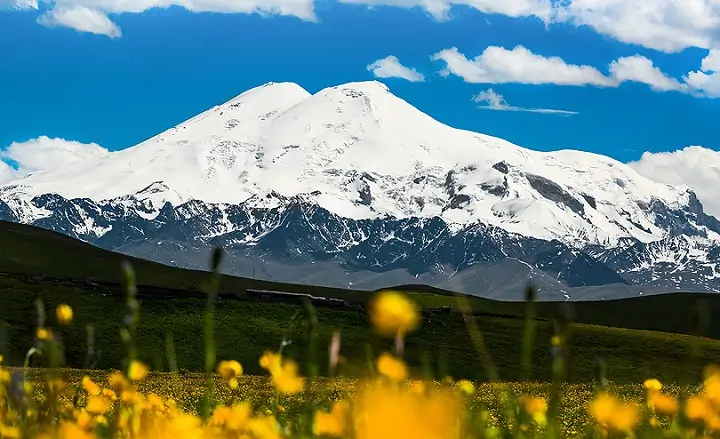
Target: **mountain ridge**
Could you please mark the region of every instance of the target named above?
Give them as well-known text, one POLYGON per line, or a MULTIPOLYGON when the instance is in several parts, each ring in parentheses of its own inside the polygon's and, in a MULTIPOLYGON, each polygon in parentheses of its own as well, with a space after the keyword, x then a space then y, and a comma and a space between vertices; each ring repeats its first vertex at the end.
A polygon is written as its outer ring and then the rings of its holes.
MULTIPOLYGON (((247 91, 133 147, 98 158, 76 162, 63 169, 43 171, 0 187, 0 219, 29 223, 62 232, 106 248, 135 252, 166 262, 172 261, 180 250, 161 250, 166 236, 182 246, 202 248, 217 244, 232 248, 245 263, 264 256, 285 267, 292 260, 333 265, 361 280, 363 273, 398 273, 391 283, 398 284, 425 275, 430 285, 446 284, 460 273, 478 268, 508 258, 530 265, 529 275, 544 279, 554 296, 566 297, 568 289, 600 285, 635 286, 642 289, 686 287, 694 283, 707 290, 720 290, 720 221, 704 212, 700 199, 685 186, 675 187, 651 181, 620 162, 604 156, 572 150, 536 152, 494 137, 448 127, 393 95, 383 83, 372 81, 331 86, 311 95, 295 83, 270 83, 247 91)), ((340 274, 330 283, 343 285, 340 274)), ((478 276, 462 275, 478 283, 478 276)))

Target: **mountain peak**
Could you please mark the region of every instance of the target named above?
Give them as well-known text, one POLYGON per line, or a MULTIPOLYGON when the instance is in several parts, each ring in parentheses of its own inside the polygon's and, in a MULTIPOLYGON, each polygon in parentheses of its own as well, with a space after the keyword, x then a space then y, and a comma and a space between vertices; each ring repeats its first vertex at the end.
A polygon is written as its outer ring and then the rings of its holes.
POLYGON ((282 101, 299 101, 312 95, 299 85, 292 82, 269 82, 255 87, 254 87, 243 92, 239 95, 222 105, 225 106, 231 106, 234 104, 249 102, 255 103, 259 101, 270 101, 278 99, 282 101))
POLYGON ((384 93, 391 93, 387 85, 379 81, 375 80, 371 80, 369 81, 365 81, 351 82, 343 84, 336 86, 326 88, 325 90, 332 89, 348 89, 360 91, 360 92, 375 93, 379 92, 384 93))
POLYGON ((377 81, 349 82, 322 90, 312 95, 295 83, 268 83, 254 88, 136 146, 102 158, 75 162, 64 168, 40 173, 19 181, 32 194, 58 193, 67 197, 87 197, 98 201, 137 193, 147 188, 156 203, 193 199, 213 203, 245 203, 267 205, 276 198, 259 195, 276 193, 287 200, 301 193, 311 194, 312 201, 338 216, 355 219, 390 217, 441 218, 449 224, 486 223, 520 235, 569 243, 613 243, 626 236, 646 242, 662 238, 668 230, 649 207, 654 196, 670 208, 689 206, 690 198, 685 190, 651 181, 608 157, 573 151, 540 152, 526 149, 501 139, 446 126, 390 92, 386 85, 377 81))

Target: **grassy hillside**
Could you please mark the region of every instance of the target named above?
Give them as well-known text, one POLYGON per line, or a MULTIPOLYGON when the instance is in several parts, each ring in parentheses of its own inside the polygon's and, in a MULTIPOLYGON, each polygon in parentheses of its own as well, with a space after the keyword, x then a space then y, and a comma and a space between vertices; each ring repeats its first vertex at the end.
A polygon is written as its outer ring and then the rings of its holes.
MULTIPOLYGON (((95 348, 101 350, 93 366, 100 368, 119 367, 126 352, 118 332, 126 311, 121 297, 77 288, 76 284, 60 282, 48 285, 41 282, 29 283, 6 275, 0 278, 0 320, 6 322, 6 338, 12 341, 0 349, 11 364, 21 364, 25 352, 33 343, 32 337, 36 316, 33 299, 42 296, 50 310, 60 303, 69 303, 76 311, 76 323, 61 334, 67 346, 67 361, 70 366, 83 368, 86 352, 84 326, 91 323, 95 329, 95 348)), ((636 382, 650 376, 659 376, 666 381, 686 382, 700 372, 696 367, 688 374, 686 362, 690 339, 698 340, 703 348, 703 364, 720 357, 720 342, 680 335, 575 324, 572 335, 570 377, 572 381, 592 380, 595 356, 607 358, 610 367, 609 378, 618 382, 636 382)), ((291 328, 292 315, 303 310, 299 305, 231 300, 223 300, 217 305, 216 330, 218 358, 233 358, 242 362, 249 373, 260 373, 256 360, 265 349, 277 349, 284 336, 294 341, 285 351, 299 359, 304 358, 304 328, 291 328)), ((201 370, 203 361, 202 314, 205 302, 202 298, 178 298, 169 299, 143 299, 138 340, 141 358, 160 369, 167 369, 166 352, 166 336, 172 334, 179 368, 201 370)), ((409 338, 407 355, 411 365, 421 371, 425 360, 435 374, 442 376, 448 373, 456 377, 485 378, 480 358, 474 348, 462 318, 456 314, 438 314, 424 322, 420 330, 409 338)), ((333 329, 341 330, 345 358, 365 358, 366 343, 371 345, 375 352, 388 346, 373 336, 362 311, 319 308, 318 313, 320 324, 321 364, 326 364, 326 349, 333 329)), ((494 316, 477 317, 489 351, 503 378, 508 380, 517 379, 523 327, 523 319, 494 316)), ((550 339, 553 329, 551 321, 540 321, 534 359, 536 380, 550 379, 550 339)), ((365 371, 364 364, 349 364, 346 373, 365 371)))
MULTIPOLYGON (((139 339, 141 358, 160 369, 167 369, 166 340, 171 335, 179 368, 201 370, 203 348, 201 319, 205 301, 195 288, 208 278, 208 273, 174 268, 102 250, 58 234, 27 226, 0 222, 0 272, 9 273, 0 276, 0 321, 5 323, 3 334, 5 341, 0 350, 11 364, 21 364, 26 351, 32 344, 33 329, 36 324, 35 299, 41 297, 50 309, 64 301, 76 310, 76 323, 61 334, 67 345, 67 364, 73 367, 86 367, 85 325, 95 327, 95 348, 101 352, 91 360, 96 368, 118 367, 125 353, 118 331, 125 314, 123 298, 116 286, 97 282, 119 282, 121 260, 131 260, 137 272, 142 305, 139 339), (174 288, 162 290, 150 286, 174 288)), ((605 357, 609 365, 609 378, 618 382, 635 382, 656 375, 666 381, 687 382, 698 377, 699 365, 720 357, 720 341, 665 333, 595 326, 589 324, 690 333, 694 327, 691 318, 696 296, 676 294, 618 301, 574 303, 576 324, 572 327, 570 380, 585 381, 592 378, 595 356, 605 357), (703 350, 697 366, 686 367, 690 342, 695 341, 703 350)), ((293 341, 285 350, 301 360, 304 356, 303 341, 305 329, 291 326, 293 316, 304 311, 300 306, 288 303, 257 303, 240 295, 222 299, 217 307, 216 320, 218 358, 233 358, 243 362, 249 373, 260 372, 256 360, 264 350, 277 348, 284 336, 293 341)), ((436 313, 408 340, 408 359, 418 371, 429 369, 436 375, 451 374, 456 377, 485 378, 481 362, 460 315, 436 313)), ((504 379, 517 379, 524 321, 515 317, 523 314, 523 304, 474 298, 473 307, 481 313, 476 319, 493 360, 504 379)), ((319 308, 321 357, 326 357, 326 347, 333 329, 341 330, 343 337, 343 355, 348 358, 365 358, 367 345, 375 351, 388 348, 370 332, 364 310, 319 308)), ((249 288, 302 292, 342 298, 359 304, 371 297, 369 292, 292 285, 223 276, 220 290, 235 294, 249 288)), ((538 338, 534 359, 536 380, 550 378, 550 338, 553 328, 552 318, 559 314, 560 304, 540 303, 538 338)), ((414 297, 428 306, 437 307, 452 303, 452 296, 440 290, 413 287, 414 297)), ((709 313, 720 306, 717 296, 707 295, 709 313)), ((363 373, 365 364, 347 364, 346 372, 363 373)), ((719 326, 711 325, 707 335, 720 338, 719 326)))

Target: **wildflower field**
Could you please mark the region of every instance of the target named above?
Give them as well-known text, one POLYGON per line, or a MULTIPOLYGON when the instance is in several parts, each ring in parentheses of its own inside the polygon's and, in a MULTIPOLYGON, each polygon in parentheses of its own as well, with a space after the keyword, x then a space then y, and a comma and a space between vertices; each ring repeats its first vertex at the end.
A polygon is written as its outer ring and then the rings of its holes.
MULTIPOLYGON (((518 381, 502 382, 502 367, 495 363, 482 329, 465 299, 457 298, 468 337, 466 343, 476 354, 485 379, 481 382, 452 378, 431 365, 410 368, 404 357, 412 349, 413 335, 425 324, 417 304, 406 294, 387 290, 374 296, 367 313, 375 335, 387 342, 368 347, 365 357, 346 351, 341 329, 334 330, 328 340, 320 338, 318 314, 310 302, 289 322, 298 337, 284 337, 265 347, 253 363, 218 356, 215 314, 220 277, 217 271, 221 254, 214 255, 212 276, 204 288, 207 295, 198 329, 205 343, 195 354, 202 360, 204 372, 195 373, 178 370, 176 352, 184 340, 167 340, 165 361, 171 372, 154 371, 139 357, 140 313, 132 267, 125 266, 126 299, 119 331, 123 346, 123 359, 116 370, 66 369, 67 332, 80 318, 72 307, 64 303, 48 308, 38 299, 35 310, 37 324, 22 367, 0 366, 0 438, 242 438, 253 439, 326 437, 368 439, 590 437, 713 437, 720 429, 720 368, 706 367, 695 383, 663 383, 651 373, 634 383, 610 383, 604 361, 594 360, 593 379, 574 384, 568 382, 571 327, 569 320, 560 317, 551 323, 552 332, 539 331, 532 289, 528 290, 526 317, 515 366, 518 381), (537 349, 549 363, 549 378, 543 382, 533 381, 537 349), (350 364, 353 376, 342 376, 350 364), (250 367, 261 372, 247 376, 250 367)), ((693 378, 704 342, 696 337, 671 338, 687 345, 688 362, 674 366, 693 378)), ((88 358, 93 359, 97 340, 89 327, 84 347, 88 358)))

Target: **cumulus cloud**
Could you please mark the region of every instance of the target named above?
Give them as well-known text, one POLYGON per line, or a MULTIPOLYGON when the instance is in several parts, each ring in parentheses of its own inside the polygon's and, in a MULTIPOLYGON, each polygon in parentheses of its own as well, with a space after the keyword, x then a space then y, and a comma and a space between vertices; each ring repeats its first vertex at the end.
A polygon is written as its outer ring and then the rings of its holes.
POLYGON ((0 9, 14 9, 18 10, 37 9, 39 8, 38 0, 0 0, 0 9))
POLYGON ((6 163, 0 160, 0 184, 5 183, 11 181, 20 177, 19 172, 6 163))
POLYGON ((91 9, 83 6, 70 6, 68 7, 55 7, 38 18, 38 23, 48 27, 62 26, 74 29, 81 32, 87 32, 95 34, 104 35, 114 38, 120 37, 122 33, 120 29, 106 14, 95 9, 91 9))
POLYGON ((423 82, 426 78, 414 68, 410 68, 405 66, 400 63, 397 57, 391 55, 376 61, 367 66, 367 70, 371 71, 377 78, 399 78, 407 80, 411 82, 423 82))
POLYGON ((718 30, 720 26, 720 3, 716 0, 574 0, 564 2, 563 6, 556 8, 555 20, 567 22, 581 26, 588 26, 597 32, 625 43, 635 44, 665 52, 678 52, 690 47, 707 48, 713 47, 720 37, 718 30))
POLYGON ((622 57, 612 62, 609 67, 610 75, 619 83, 629 81, 644 83, 648 85, 655 91, 683 91, 687 89, 687 85, 664 73, 654 65, 652 61, 645 57, 638 55, 627 57, 622 57))
POLYGON ((504 111, 510 111, 527 112, 547 114, 570 115, 574 115, 579 113, 573 111, 539 108, 529 108, 510 106, 506 101, 502 95, 490 88, 473 96, 473 101, 477 103, 485 103, 486 105, 479 106, 479 108, 491 110, 504 111))
MULTIPOLYGON (((465 0, 338 0, 342 3, 409 8, 421 7, 438 21, 452 18, 450 12, 453 6, 464 6, 489 14, 498 14, 514 18, 533 17, 550 26, 556 23, 566 23, 577 26, 586 26, 601 34, 625 43, 634 44, 666 52, 678 52, 689 47, 708 48, 720 46, 720 2, 715 0, 465 0)), ((252 13, 295 16, 305 20, 315 20, 314 0, 0 0, 0 7, 29 8, 38 9, 38 1, 48 4, 50 14, 42 20, 49 20, 55 16, 54 8, 74 11, 74 18, 57 19, 57 23, 76 28, 98 30, 101 15, 110 20, 106 14, 139 13, 155 7, 179 6, 195 12, 252 13), (84 9, 94 12, 82 15, 78 11, 84 9), (79 24, 78 20, 84 16, 87 21, 79 24)), ((105 25, 109 36, 116 35, 117 30, 105 25)))
POLYGON ((720 56, 717 50, 711 50, 702 62, 701 70, 690 72, 681 81, 663 72, 648 58, 638 55, 618 58, 609 64, 607 74, 592 66, 569 64, 559 57, 553 56, 548 57, 534 53, 522 46, 517 46, 511 50, 496 46, 489 46, 477 57, 469 59, 455 47, 443 50, 431 56, 431 60, 444 62, 445 66, 440 73, 446 76, 451 74, 461 77, 465 82, 494 84, 509 83, 532 84, 550 84, 572 86, 616 87, 625 82, 635 82, 649 85, 653 90, 661 92, 674 91, 709 97, 720 97, 720 74, 716 70, 720 61, 720 56))
POLYGON ((407 8, 421 7, 437 20, 446 20, 450 18, 449 13, 451 7, 457 5, 466 6, 488 14, 499 14, 511 17, 537 17, 548 23, 553 16, 553 8, 550 0, 432 0, 339 0, 343 3, 374 6, 391 6, 407 8))
POLYGON ((639 173, 653 180, 667 184, 678 185, 684 184, 691 188, 697 195, 707 213, 720 218, 720 193, 717 189, 720 185, 720 152, 699 146, 689 146, 684 149, 671 152, 653 153, 645 152, 639 160, 627 164, 639 173))
POLYGON ((701 69, 705 71, 713 71, 720 72, 720 49, 710 49, 707 56, 702 60, 701 65, 701 69))
POLYGON ((707 96, 716 98, 720 97, 720 49, 711 49, 706 57, 702 61, 700 70, 689 72, 684 79, 688 86, 694 90, 707 96))
POLYGON ((554 23, 566 23, 578 26, 586 26, 601 34, 625 43, 634 44, 666 52, 678 52, 689 47, 708 48, 719 45, 720 39, 720 2, 714 0, 510 0, 340 0, 346 3, 403 7, 421 7, 438 20, 448 19, 451 7, 457 5, 467 6, 484 13, 501 14, 510 17, 534 17, 550 25, 554 23))
POLYGON ((46 135, 23 142, 15 142, 0 151, 0 182, 7 181, 25 176, 32 173, 49 169, 61 167, 79 160, 102 157, 112 153, 95 143, 87 144, 75 141, 71 141, 59 138, 50 138, 46 135), (8 166, 11 162, 15 167, 8 166))
MULTIPOLYGON (((278 15, 294 16, 304 20, 315 21, 314 0, 39 0, 47 5, 48 9, 36 20, 41 24, 52 27, 67 27, 83 32, 88 32, 108 36, 113 38, 121 36, 121 29, 111 19, 109 15, 127 13, 141 13, 153 8, 166 8, 172 6, 182 7, 192 12, 245 13, 245 14, 256 13, 267 16, 278 15)), ((34 9, 38 9, 38 0, 10 0, 0 0, 0 7, 5 3, 11 4, 17 7, 34 5, 34 9)))
POLYGON ((611 87, 616 86, 616 82, 611 78, 607 77, 594 67, 586 65, 572 65, 567 63, 558 56, 546 57, 535 54, 523 46, 517 46, 511 50, 496 46, 489 46, 478 56, 470 60, 455 47, 443 50, 431 56, 432 61, 442 61, 446 63, 446 67, 441 73, 445 75, 452 74, 459 76, 469 83, 510 83, 571 85, 575 86, 590 85, 605 87, 611 87))

